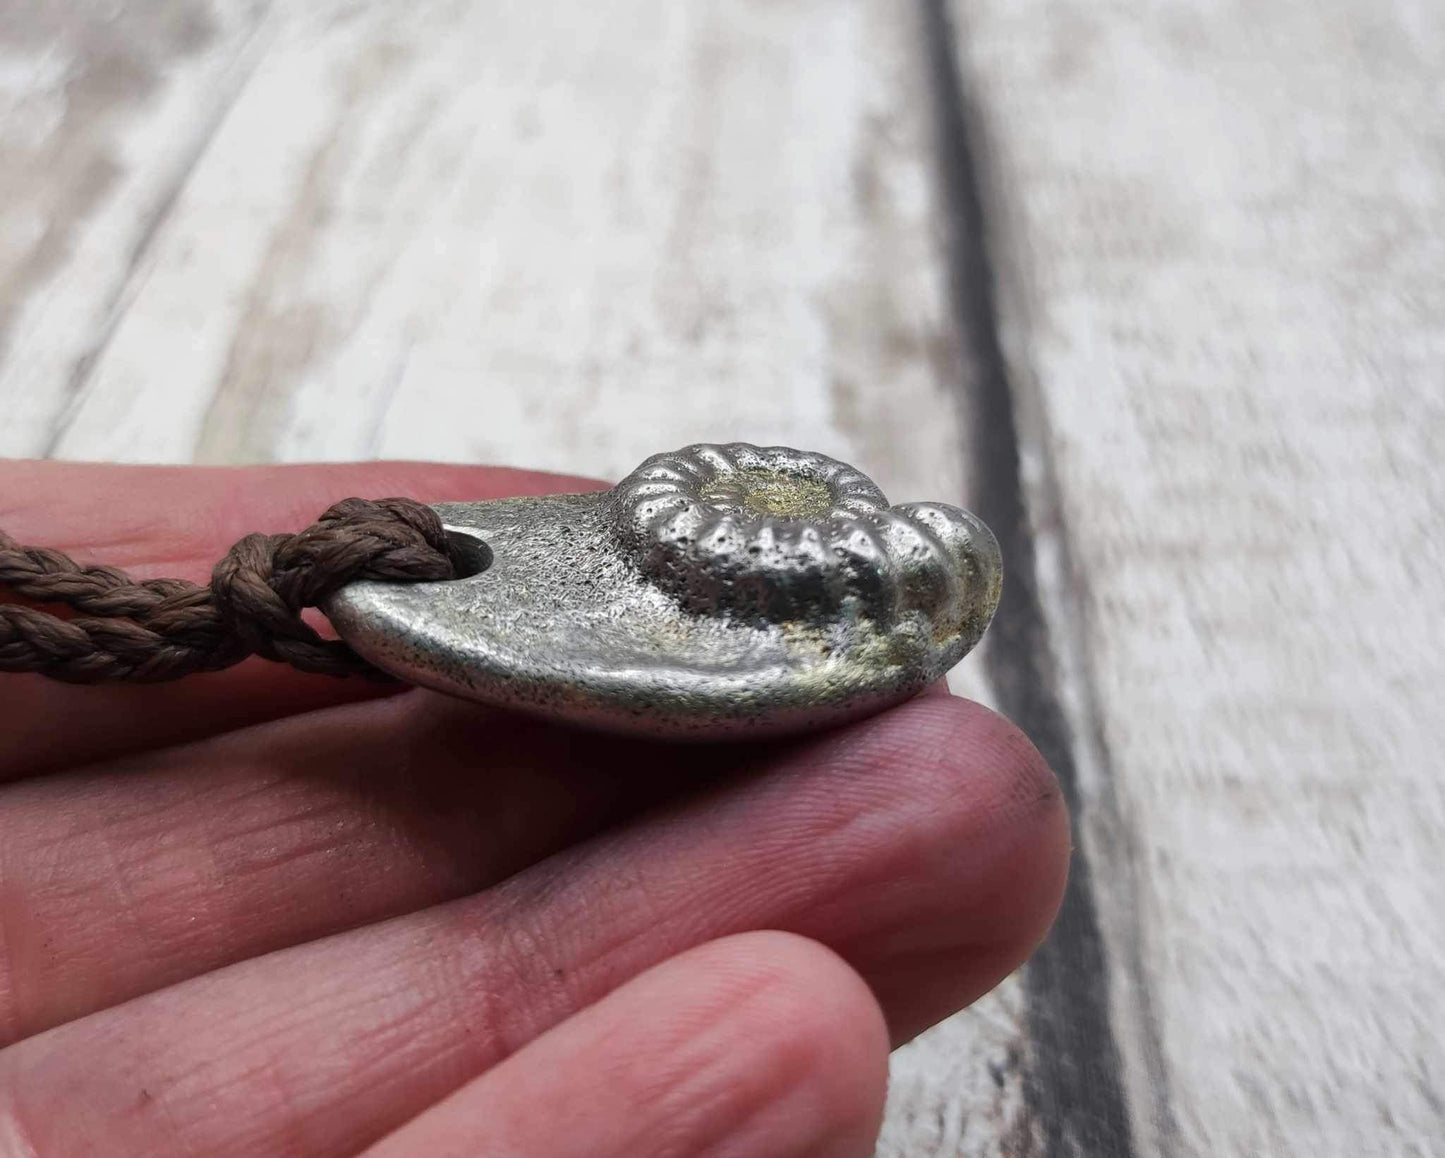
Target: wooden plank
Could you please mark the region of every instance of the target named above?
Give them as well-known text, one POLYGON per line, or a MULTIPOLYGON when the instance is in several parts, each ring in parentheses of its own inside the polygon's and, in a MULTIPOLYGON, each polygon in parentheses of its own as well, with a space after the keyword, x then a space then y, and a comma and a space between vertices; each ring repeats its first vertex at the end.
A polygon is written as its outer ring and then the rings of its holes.
POLYGON ((7 407, 0 429, 0 455, 47 454, 59 443, 121 318, 125 315, 151 264, 156 233, 200 160, 214 127, 226 114, 255 60, 263 9, 248 0, 160 0, 124 7, 112 21, 90 5, 42 4, 0 13, 0 395, 7 407))
MULTIPOLYGON (((908 25, 882 4, 745 6, 734 13, 640 2, 581 12, 572 5, 498 6, 432 2, 415 7, 288 4, 272 12, 265 45, 155 236, 152 256, 55 447, 60 456, 171 461, 346 457, 361 453, 514 462, 621 474, 645 451, 699 437, 752 436, 797 441, 868 461, 903 493, 958 492, 960 471, 946 436, 897 453, 916 434, 907 407, 951 405, 934 369, 949 343, 931 237, 929 176, 917 112, 925 83, 903 59, 908 25)), ((61 377, 15 351, 10 374, 49 394, 61 377)), ((133 137, 171 132, 139 109, 133 137)))
MULTIPOLYGON (((984 209, 1002 368, 1008 377, 1039 556, 1040 601, 1061 673, 1061 705, 1071 724, 1083 861, 1107 952, 1111 1046, 1120 1052, 1131 1127, 1122 1151, 1216 1155, 1433 1153, 1445 1136, 1439 994, 1445 985, 1445 862, 1437 850, 1445 806, 1441 587, 1445 344, 1445 9, 1423 2, 1236 5, 1213 0, 1094 4, 1076 0, 972 0, 951 7, 964 90, 970 99, 968 145, 984 209)), ((1069 1091, 1041 1089, 1031 1099, 1035 1143, 1047 1153, 1076 1153, 1108 1108, 1073 1117, 1069 1091)), ((1097 1058, 1072 1054, 1040 1072, 1081 1091, 1098 1081, 1097 1058)))
MULTIPOLYGON (((108 23, 80 10, 12 47, 15 106, 64 101, 65 82, 28 75, 43 39, 62 79, 115 59, 144 59, 148 81, 135 98, 58 112, 64 139, 24 143, 20 112, 0 116, 0 140, 29 171, 0 221, 0 282, 12 325, 0 355, 0 393, 25 400, 24 420, 0 428, 0 453, 161 462, 415 457, 505 462, 617 477, 650 452, 699 439, 742 438, 817 448, 863 466, 896 498, 966 499, 955 391, 959 345, 947 299, 931 158, 930 97, 914 9, 885 0, 690 5, 667 2, 486 4, 423 0, 405 5, 276 0, 272 5, 169 0, 121 6, 108 23), (112 174, 86 201, 67 202, 78 172, 97 165, 112 174), (204 24, 207 34, 178 43, 163 20, 204 24), (43 262, 34 257, 35 233, 65 238, 43 262)), ((972 1153, 1002 1132, 1022 1105, 1022 993, 1015 982, 897 1056, 884 1155, 972 1153)), ((977 671, 964 671, 958 686, 984 693, 977 671)))

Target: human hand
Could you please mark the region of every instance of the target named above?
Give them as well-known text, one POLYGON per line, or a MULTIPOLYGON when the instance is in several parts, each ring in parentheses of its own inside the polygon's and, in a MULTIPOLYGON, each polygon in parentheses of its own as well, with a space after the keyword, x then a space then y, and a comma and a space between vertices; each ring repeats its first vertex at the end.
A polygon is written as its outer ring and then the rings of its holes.
MULTIPOLYGON (((888 1049, 977 998, 1018 965, 1042 936, 1062 895, 1069 831, 1056 783, 1036 752, 1013 726, 971 702, 930 694, 846 729, 787 743, 686 747, 593 736, 417 691, 314 677, 253 659, 233 670, 160 686, 83 688, 0 674, 0 1155, 429 1155, 870 1155, 880 1121, 888 1049)), ((418 465, 197 469, 0 462, 0 525, 16 538, 149 575, 205 579, 214 560, 247 531, 298 529, 341 496, 404 494, 431 501, 579 489, 579 481, 513 471, 418 465)))

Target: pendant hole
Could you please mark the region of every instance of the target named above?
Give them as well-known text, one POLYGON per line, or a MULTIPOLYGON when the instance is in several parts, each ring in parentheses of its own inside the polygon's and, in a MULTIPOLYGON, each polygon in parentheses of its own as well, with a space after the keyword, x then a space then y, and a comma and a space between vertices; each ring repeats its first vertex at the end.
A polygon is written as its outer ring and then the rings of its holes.
POLYGON ((446 529, 450 555, 456 571, 456 579, 467 579, 486 571, 493 563, 493 553, 488 543, 477 536, 460 530, 446 529))

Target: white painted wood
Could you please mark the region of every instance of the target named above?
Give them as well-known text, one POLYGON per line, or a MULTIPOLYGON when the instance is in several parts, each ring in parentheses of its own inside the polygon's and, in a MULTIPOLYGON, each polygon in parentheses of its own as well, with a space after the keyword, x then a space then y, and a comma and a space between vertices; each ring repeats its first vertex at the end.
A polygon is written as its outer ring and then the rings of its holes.
MULTIPOLYGON (((528 3, 152 0, 0 20, 0 275, 1 454, 123 461, 223 462, 392 456, 506 463, 618 477, 651 452, 703 438, 789 443, 829 452, 867 469, 894 498, 966 499, 954 388, 955 341, 947 305, 930 157, 929 90, 912 9, 886 0, 708 5, 640 0, 598 6, 551 0, 528 3)), ((1013 983, 898 1056, 884 1154, 976 1153, 1020 1102, 1018 987, 1013 983)), ((967 667, 955 682, 977 696, 986 691, 967 667)))
POLYGON ((973 0, 953 6, 964 82, 974 95, 1009 367, 1022 405, 1033 503, 1041 522, 1062 516, 1065 555, 1046 552, 1053 624, 1070 678, 1087 804, 1080 839, 1091 860, 1114 960, 1141 951, 1163 1054, 1162 1071, 1146 1064, 1138 991, 1116 970, 1113 994, 1141 1151, 1187 1155, 1416 1155, 1445 1153, 1445 860, 1440 847, 1445 824, 1445 659, 1445 470, 1445 9, 1432 1, 1228 3, 1224 0, 973 0), (1124 832, 1101 824, 1115 800, 1124 832), (1093 711, 1105 745, 1088 745, 1093 711))
POLYGON ((72 418, 77 395, 88 390, 92 364, 103 358, 114 328, 129 310, 151 264, 154 232, 191 176, 218 121, 224 117, 255 58, 259 10, 247 0, 233 0, 213 7, 192 0, 159 0, 142 5, 116 6, 109 20, 99 6, 56 4, 0 8, 0 396, 6 407, 0 429, 0 455, 35 455, 50 452, 72 418))
POLYGON ((1037 1153, 1022 1092, 1027 1035, 1023 988, 1016 974, 974 1007, 931 1029, 892 1055, 886 1119, 876 1158, 926 1158, 930 1156, 1001 1155, 1020 1156, 1037 1153))
MULTIPOLYGON (((49 416, 80 366, 81 394, 52 447, 61 457, 159 461, 347 458, 365 454, 519 463, 618 475, 655 448, 703 437, 797 441, 865 463, 904 496, 959 492, 959 465, 947 425, 919 440, 902 404, 950 405, 935 363, 949 356, 922 115, 928 89, 911 56, 911 24, 885 3, 744 5, 732 11, 637 1, 619 5, 427 3, 360 6, 334 1, 276 5, 260 24, 264 50, 249 58, 239 35, 207 49, 207 72, 182 58, 165 92, 113 117, 146 171, 197 153, 92 366, 79 365, 101 338, 76 302, 59 303, 70 345, 17 324, 0 382, 49 416), (242 76, 224 111, 176 124, 162 106, 188 106, 227 69, 242 76)), ((22 281, 20 306, 42 311, 69 267, 22 281)), ((52 433, 37 421, 6 430, 5 453, 41 451, 52 433)), ((66 227, 114 217, 108 244, 135 207, 106 202, 66 227)))

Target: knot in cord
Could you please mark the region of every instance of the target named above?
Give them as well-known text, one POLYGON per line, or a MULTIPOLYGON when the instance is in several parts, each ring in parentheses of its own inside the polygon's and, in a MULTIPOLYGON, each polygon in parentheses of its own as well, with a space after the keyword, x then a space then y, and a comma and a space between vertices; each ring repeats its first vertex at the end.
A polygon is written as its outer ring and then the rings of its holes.
POLYGON ((26 606, 0 603, 0 671, 35 672, 69 682, 156 682, 228 667, 253 654, 315 673, 388 679, 342 641, 322 637, 301 615, 347 584, 362 579, 403 582, 448 580, 463 574, 436 512, 413 499, 349 499, 330 507, 313 526, 297 534, 251 534, 236 543, 214 569, 209 587, 174 579, 134 580, 114 567, 82 567, 60 551, 22 547, 0 532, 0 587, 33 602, 65 604, 83 615, 67 619, 26 606))

